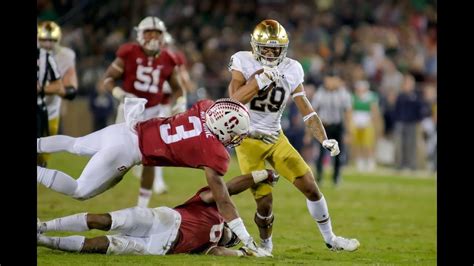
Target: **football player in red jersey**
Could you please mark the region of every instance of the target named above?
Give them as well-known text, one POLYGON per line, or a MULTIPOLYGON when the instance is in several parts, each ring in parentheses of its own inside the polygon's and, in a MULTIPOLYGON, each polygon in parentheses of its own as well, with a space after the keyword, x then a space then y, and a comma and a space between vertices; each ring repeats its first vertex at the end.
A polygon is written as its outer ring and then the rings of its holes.
MULTIPOLYGON (((145 98, 147 101, 145 112, 145 118, 150 118, 159 116, 166 117, 179 112, 183 112, 186 108, 186 104, 185 91, 181 82, 178 65, 179 61, 174 54, 164 49, 164 35, 166 32, 166 27, 163 21, 156 17, 149 16, 143 19, 135 29, 137 33, 137 42, 128 43, 121 45, 116 53, 116 57, 109 67, 104 75, 103 86, 112 93, 112 95, 120 101, 120 104, 117 113, 116 123, 120 123, 124 121, 123 112, 123 101, 125 97, 136 97, 145 98), (171 89, 168 94, 163 86, 165 82, 169 83, 168 90, 171 89), (122 87, 116 85, 116 80, 122 80, 122 87)), ((143 171, 139 171, 141 176, 141 185, 140 194, 137 205, 146 207, 151 199, 153 181, 156 174, 158 179, 162 180, 162 169, 155 169, 155 167, 144 167, 143 171)))
POLYGON ((37 139, 37 153, 47 152, 51 153, 64 151, 80 155, 87 155, 92 157, 77 180, 63 172, 37 166, 37 181, 54 190, 80 200, 84 200, 95 196, 117 184, 131 167, 141 163, 145 166, 171 166, 204 169, 207 182, 212 192, 220 213, 225 219, 230 227, 239 237, 245 245, 253 249, 263 257, 271 254, 255 246, 252 238, 248 233, 228 193, 222 177, 227 171, 230 157, 226 149, 239 145, 248 133, 250 120, 247 108, 239 102, 230 98, 220 99, 215 102, 208 100, 199 101, 187 111, 168 118, 159 117, 144 120, 144 113, 147 100, 140 98, 126 98, 124 108, 125 123, 115 124, 85 136, 77 138, 62 135, 58 135, 37 139))
MULTIPOLYGON (((136 207, 100 214, 80 213, 44 222, 38 221, 37 230, 37 245, 60 250, 85 253, 120 254, 154 255, 181 254, 185 253, 230 256, 257 255, 244 246, 241 250, 228 249, 240 242, 236 234, 232 232, 219 213, 209 186, 201 189, 192 197, 184 203, 174 208, 163 207, 153 208, 136 207), (87 238, 83 236, 51 237, 42 234, 51 231, 71 231, 76 232, 92 230, 115 231, 119 234, 87 238)), ((232 195, 237 194, 260 182, 268 183, 273 186, 278 180, 279 176, 271 170, 259 170, 249 174, 236 177, 227 182, 228 193, 232 195)))

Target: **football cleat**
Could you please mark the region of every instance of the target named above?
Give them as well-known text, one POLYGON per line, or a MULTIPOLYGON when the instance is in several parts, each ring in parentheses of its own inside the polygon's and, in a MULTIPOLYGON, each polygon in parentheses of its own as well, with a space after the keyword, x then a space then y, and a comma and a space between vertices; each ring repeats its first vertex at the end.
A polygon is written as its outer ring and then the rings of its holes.
POLYGON ((353 251, 357 250, 360 245, 359 241, 356 239, 349 239, 342 237, 338 236, 334 236, 331 240, 332 244, 326 243, 326 245, 330 250, 335 251, 342 251, 340 250, 347 251, 353 251))

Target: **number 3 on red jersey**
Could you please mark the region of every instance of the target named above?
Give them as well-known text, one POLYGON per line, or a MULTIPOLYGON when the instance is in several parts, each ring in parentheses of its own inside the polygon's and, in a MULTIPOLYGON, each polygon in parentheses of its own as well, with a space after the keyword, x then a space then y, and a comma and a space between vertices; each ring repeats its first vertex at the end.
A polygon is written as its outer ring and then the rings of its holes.
POLYGON ((163 141, 167 144, 174 143, 179 141, 183 139, 186 139, 200 135, 202 131, 202 126, 199 118, 195 116, 190 116, 189 118, 188 116, 188 120, 192 125, 193 123, 193 129, 187 131, 185 130, 183 125, 181 125, 176 127, 176 134, 172 134, 172 135, 169 134, 169 130, 171 127, 170 123, 160 125, 160 134, 163 141))
POLYGON ((160 70, 159 68, 153 69, 153 67, 144 66, 142 65, 137 65, 136 79, 138 79, 134 82, 134 86, 137 90, 152 93, 158 93, 158 85, 160 74, 160 70))

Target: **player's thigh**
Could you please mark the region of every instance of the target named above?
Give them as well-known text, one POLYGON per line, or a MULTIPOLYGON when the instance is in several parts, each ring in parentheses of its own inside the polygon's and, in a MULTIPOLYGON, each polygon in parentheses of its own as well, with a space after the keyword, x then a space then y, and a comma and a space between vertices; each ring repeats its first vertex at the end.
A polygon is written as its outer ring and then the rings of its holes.
POLYGON ((115 124, 89 134, 82 137, 76 138, 74 147, 78 152, 78 154, 87 155, 93 155, 102 149, 107 147, 114 146, 121 143, 128 142, 130 137, 131 133, 124 123, 121 124, 115 124))
POLYGON ((296 178, 302 176, 311 170, 300 154, 298 152, 290 143, 284 134, 282 134, 277 142, 272 149, 271 154, 267 159, 269 162, 278 173, 292 183, 293 183, 296 178))
POLYGON ((147 251, 148 241, 149 243, 149 238, 144 238, 134 237, 117 234, 118 235, 107 235, 109 242, 109 246, 107 250, 107 255, 150 255, 147 251))
POLYGON ((123 144, 116 146, 103 148, 92 157, 84 169, 77 181, 78 185, 74 197, 80 199, 85 199, 93 197, 107 190, 120 182, 126 172, 133 166, 139 162, 139 157, 132 155, 134 154, 129 146, 123 144))
POLYGON ((52 118, 48 120, 49 131, 50 135, 54 135, 58 134, 59 126, 60 119, 58 115, 57 117, 52 118))
POLYGON ((248 174, 255 170, 260 170, 265 169, 265 157, 268 152, 270 145, 268 145, 259 140, 249 138, 245 138, 240 145, 235 148, 238 161, 240 169, 242 174, 248 174))
POLYGON ((362 146, 368 149, 372 149, 374 147, 375 143, 375 130, 373 126, 372 125, 365 128, 364 127, 362 141, 362 146))
POLYGON ((139 207, 134 207, 125 209, 112 212, 109 213, 112 219, 111 229, 115 231, 119 232, 124 235, 135 237, 145 237, 149 236, 155 222, 155 215, 153 209, 149 208, 139 207))

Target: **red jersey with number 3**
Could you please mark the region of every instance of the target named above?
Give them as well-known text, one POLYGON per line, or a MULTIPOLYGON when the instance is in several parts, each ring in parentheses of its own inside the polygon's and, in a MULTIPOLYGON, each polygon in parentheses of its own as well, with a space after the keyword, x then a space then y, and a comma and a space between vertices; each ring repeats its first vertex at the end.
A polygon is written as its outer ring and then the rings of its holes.
POLYGON ((142 154, 142 163, 146 166, 170 166, 196 168, 200 168, 206 166, 213 169, 221 175, 224 175, 227 171, 230 157, 225 147, 205 125, 205 113, 214 102, 211 100, 204 100, 196 102, 188 111, 167 118, 159 117, 140 122, 135 127, 138 135, 139 143, 139 147, 142 154))
POLYGON ((121 45, 115 55, 124 61, 123 84, 123 89, 127 92, 131 93, 139 97, 147 99, 148 101, 145 106, 147 108, 160 104, 167 104, 169 101, 169 94, 163 94, 163 82, 169 79, 177 63, 176 57, 165 49, 161 50, 158 56, 147 56, 141 47, 138 43, 128 43, 121 45))
POLYGON ((201 192, 209 190, 209 186, 201 189, 191 198, 183 204, 173 208, 181 214, 181 222, 179 232, 178 241, 171 252, 175 254, 180 253, 200 253, 212 246, 217 244, 221 237, 224 224, 224 219, 220 214, 215 203, 207 203, 203 202, 199 195, 201 192))

